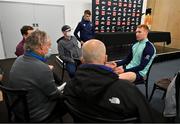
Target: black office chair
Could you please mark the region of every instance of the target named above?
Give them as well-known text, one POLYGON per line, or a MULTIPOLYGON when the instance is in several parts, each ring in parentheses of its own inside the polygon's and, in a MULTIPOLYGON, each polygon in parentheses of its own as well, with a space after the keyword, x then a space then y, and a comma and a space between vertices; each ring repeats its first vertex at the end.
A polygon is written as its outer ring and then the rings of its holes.
POLYGON ((62 69, 61 78, 61 79, 63 83, 64 76, 64 72, 66 68, 66 64, 57 54, 56 59, 56 61, 62 69))
POLYGON ((0 84, 0 90, 1 90, 3 94, 3 98, 5 101, 6 106, 8 111, 8 118, 9 122, 30 122, 30 118, 29 113, 27 101, 26 99, 27 91, 22 89, 21 90, 17 89, 14 89, 3 86, 1 82, 0 84), (18 111, 16 108, 16 107, 21 108, 21 111, 18 111), (18 112, 16 111, 21 112, 21 116, 17 113, 18 112), (12 98, 13 95, 13 100, 12 98))
POLYGON ((154 63, 157 62, 158 58, 158 56, 157 54, 152 62, 152 64, 150 66, 146 76, 145 76, 143 80, 138 81, 134 82, 135 85, 144 84, 145 86, 146 99, 148 99, 148 85, 149 75, 151 71, 151 69, 154 63))
POLYGON ((111 123, 124 123, 133 122, 137 122, 140 120, 136 117, 134 117, 123 119, 117 120, 108 118, 104 118, 91 115, 90 115, 86 113, 84 113, 75 108, 66 100, 64 102, 67 107, 69 111, 71 116, 72 116, 75 123, 83 122, 86 123, 84 122, 88 123, 97 122, 95 123, 99 122, 108 123, 108 122, 111 123))
POLYGON ((154 83, 152 92, 149 99, 149 103, 151 101, 153 96, 156 89, 164 91, 162 98, 163 100, 166 95, 167 89, 169 85, 171 82, 171 78, 163 78, 159 80, 154 83))

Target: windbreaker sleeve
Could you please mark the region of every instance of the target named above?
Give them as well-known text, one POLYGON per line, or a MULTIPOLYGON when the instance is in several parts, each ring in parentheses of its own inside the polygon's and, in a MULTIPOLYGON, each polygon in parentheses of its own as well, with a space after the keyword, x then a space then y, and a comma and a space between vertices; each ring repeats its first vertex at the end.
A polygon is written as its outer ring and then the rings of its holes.
POLYGON ((81 27, 81 23, 79 22, 74 32, 74 36, 76 37, 78 41, 82 41, 78 34, 79 31, 80 33, 81 27))

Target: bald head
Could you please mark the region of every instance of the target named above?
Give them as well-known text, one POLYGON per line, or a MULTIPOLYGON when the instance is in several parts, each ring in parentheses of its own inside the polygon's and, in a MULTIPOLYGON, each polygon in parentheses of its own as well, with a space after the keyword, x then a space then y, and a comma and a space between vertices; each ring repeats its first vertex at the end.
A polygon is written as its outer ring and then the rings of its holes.
POLYGON ((82 57, 83 63, 101 64, 103 64, 107 61, 106 50, 105 45, 100 41, 95 39, 90 39, 92 40, 89 40, 83 44, 82 49, 82 55, 83 59, 82 57))

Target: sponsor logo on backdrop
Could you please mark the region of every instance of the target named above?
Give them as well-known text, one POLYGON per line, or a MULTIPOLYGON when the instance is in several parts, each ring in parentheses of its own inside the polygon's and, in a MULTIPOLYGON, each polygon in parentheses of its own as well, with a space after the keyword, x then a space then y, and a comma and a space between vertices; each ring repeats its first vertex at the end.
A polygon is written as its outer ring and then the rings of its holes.
POLYGON ((98 32, 112 32, 119 31, 116 29, 124 29, 120 31, 124 31, 127 32, 131 31, 135 31, 136 26, 140 24, 142 12, 143 0, 93 0, 92 2, 93 10, 95 10, 91 12, 93 12, 93 21, 95 25, 95 31, 98 32))

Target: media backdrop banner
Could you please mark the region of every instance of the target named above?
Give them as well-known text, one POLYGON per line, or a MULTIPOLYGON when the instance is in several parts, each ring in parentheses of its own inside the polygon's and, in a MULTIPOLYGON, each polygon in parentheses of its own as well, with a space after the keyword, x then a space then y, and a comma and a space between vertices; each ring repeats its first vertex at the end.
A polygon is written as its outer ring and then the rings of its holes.
POLYGON ((142 9, 143 4, 143 0, 92 0, 92 20, 94 23, 96 32, 114 32, 119 31, 130 32, 135 31, 136 27, 141 23, 142 9))

